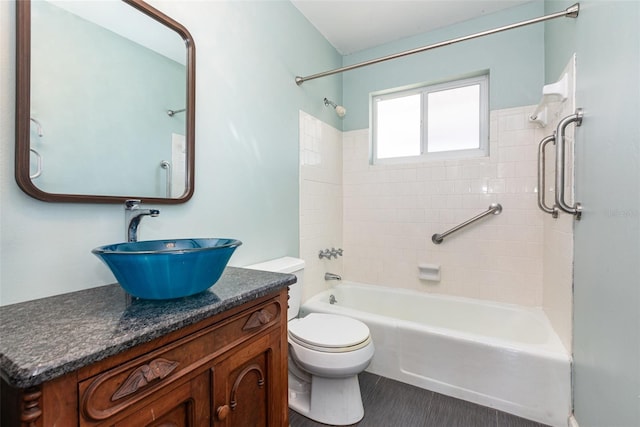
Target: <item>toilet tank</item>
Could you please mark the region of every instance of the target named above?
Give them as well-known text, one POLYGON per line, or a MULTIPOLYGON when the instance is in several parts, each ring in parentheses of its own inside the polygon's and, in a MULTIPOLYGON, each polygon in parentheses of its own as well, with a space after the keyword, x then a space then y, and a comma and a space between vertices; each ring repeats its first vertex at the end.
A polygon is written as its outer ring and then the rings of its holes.
POLYGON ((289 306, 287 316, 289 321, 290 320, 298 316, 302 294, 302 286, 304 275, 304 271, 305 261, 301 259, 290 257, 283 257, 247 266, 243 268, 258 270, 273 272, 295 274, 297 278, 297 282, 294 284, 289 286, 289 306))

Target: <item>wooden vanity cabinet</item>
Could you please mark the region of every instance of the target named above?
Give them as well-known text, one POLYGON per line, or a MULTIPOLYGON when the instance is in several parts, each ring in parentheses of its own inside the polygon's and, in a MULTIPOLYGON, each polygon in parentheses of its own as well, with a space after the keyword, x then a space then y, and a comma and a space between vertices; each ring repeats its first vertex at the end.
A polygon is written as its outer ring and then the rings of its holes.
POLYGON ((271 427, 288 425, 287 390, 287 350, 286 327, 287 292, 285 288, 278 292, 229 310, 53 380, 27 390, 13 389, 3 382, 2 397, 2 426, 44 427, 49 426, 126 426, 139 427, 226 426, 230 427, 259 426, 271 427))
POLYGON ((278 385, 273 381, 268 381, 271 372, 278 369, 275 365, 276 350, 279 345, 279 338, 276 334, 272 333, 261 337, 259 345, 243 346, 229 353, 227 357, 213 368, 213 391, 214 425, 227 427, 240 426, 265 427, 281 425, 279 409, 275 400, 269 397, 279 392, 278 385))

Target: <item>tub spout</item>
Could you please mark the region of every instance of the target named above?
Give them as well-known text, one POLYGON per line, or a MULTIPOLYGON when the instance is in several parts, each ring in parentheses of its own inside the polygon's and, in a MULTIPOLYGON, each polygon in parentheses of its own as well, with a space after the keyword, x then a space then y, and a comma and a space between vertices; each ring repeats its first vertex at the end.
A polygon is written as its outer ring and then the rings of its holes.
POLYGON ((339 275, 327 272, 324 277, 326 281, 331 280, 338 280, 338 281, 342 280, 341 276, 339 276, 339 275))

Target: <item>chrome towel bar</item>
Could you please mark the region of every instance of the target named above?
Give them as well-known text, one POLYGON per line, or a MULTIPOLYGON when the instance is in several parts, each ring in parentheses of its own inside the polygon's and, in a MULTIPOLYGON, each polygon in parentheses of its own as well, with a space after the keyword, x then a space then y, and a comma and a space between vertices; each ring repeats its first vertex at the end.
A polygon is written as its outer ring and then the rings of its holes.
POLYGON ((498 203, 493 203, 489 206, 488 210, 464 222, 459 225, 448 230, 441 234, 434 234, 432 237, 432 242, 435 244, 441 244, 445 237, 475 222, 490 214, 499 215, 502 211, 502 206, 498 203))

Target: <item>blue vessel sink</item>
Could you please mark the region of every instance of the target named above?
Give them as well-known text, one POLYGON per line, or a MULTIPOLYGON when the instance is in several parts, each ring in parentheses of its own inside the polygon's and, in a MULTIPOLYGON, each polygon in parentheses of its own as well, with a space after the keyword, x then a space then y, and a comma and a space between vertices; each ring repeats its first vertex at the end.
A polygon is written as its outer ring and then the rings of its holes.
POLYGON ((235 249, 242 244, 240 240, 220 238, 206 238, 202 239, 179 239, 146 241, 111 244, 93 249, 92 253, 101 259, 110 269, 121 286, 130 294, 136 297, 157 300, 178 298, 193 295, 208 289, 218 281, 235 249))

